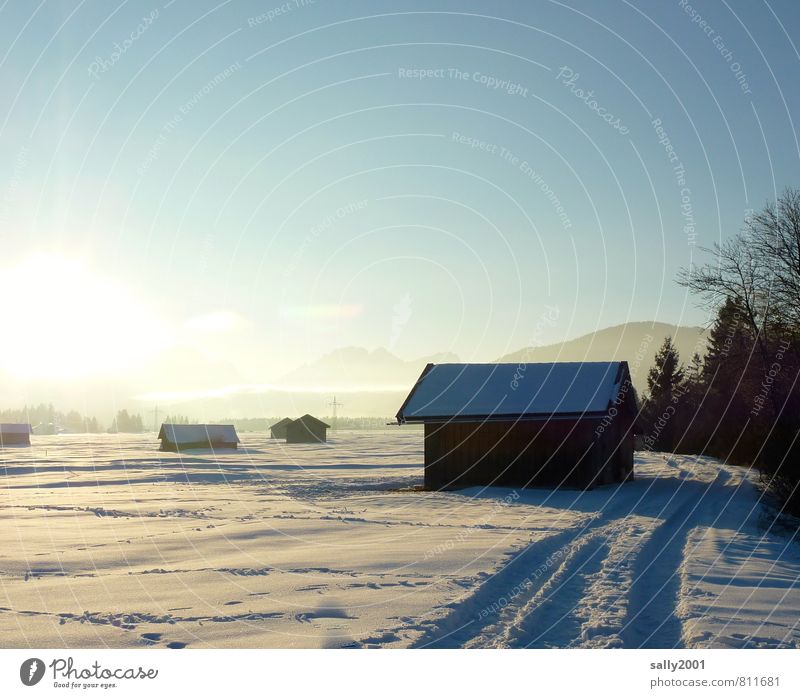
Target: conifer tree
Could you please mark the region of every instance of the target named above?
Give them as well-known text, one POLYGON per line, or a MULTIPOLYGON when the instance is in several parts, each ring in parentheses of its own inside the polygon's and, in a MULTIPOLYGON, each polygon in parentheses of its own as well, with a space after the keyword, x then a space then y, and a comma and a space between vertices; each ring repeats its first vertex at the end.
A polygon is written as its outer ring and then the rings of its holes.
POLYGON ((679 354, 670 337, 666 337, 655 358, 655 362, 649 371, 647 379, 648 391, 644 409, 644 433, 645 444, 650 448, 657 450, 672 450, 675 444, 677 404, 683 394, 684 370, 680 363, 679 354))

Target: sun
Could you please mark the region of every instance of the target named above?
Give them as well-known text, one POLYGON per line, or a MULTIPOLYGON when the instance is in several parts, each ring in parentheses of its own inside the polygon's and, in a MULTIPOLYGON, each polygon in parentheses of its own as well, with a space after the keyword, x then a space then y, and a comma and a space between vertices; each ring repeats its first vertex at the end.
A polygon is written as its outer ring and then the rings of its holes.
POLYGON ((0 296, 2 300, 5 331, 0 346, 0 368, 5 374, 19 379, 72 380, 91 376, 120 375, 145 362, 164 349, 167 339, 164 325, 129 289, 97 272, 85 261, 52 254, 43 254, 30 257, 0 272, 0 296))

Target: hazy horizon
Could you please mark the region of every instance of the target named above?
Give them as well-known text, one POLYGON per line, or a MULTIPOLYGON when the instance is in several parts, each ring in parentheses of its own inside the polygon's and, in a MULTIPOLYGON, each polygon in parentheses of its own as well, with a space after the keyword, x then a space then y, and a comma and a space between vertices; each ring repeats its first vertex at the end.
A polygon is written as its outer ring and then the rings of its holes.
MULTIPOLYGON (((408 0, 383 11, 368 3, 297 2, 277 14, 251 3, 48 4, 46 10, 12 2, 0 9, 0 70, 9 99, 0 110, 0 224, 4 241, 0 286, 12 339, 0 343, 0 399, 5 406, 30 403, 43 393, 77 408, 98 401, 128 406, 135 397, 275 387, 283 377, 341 347, 383 348, 406 361, 444 352, 466 361, 490 361, 528 346, 550 345, 630 321, 658 321, 685 326, 708 325, 709 317, 673 279, 681 268, 703 257, 699 249, 735 235, 747 214, 795 182, 800 148, 792 122, 799 97, 780 85, 793 77, 798 7, 779 3, 768 11, 749 3, 703 9, 713 39, 682 4, 502 4, 489 14, 483 4, 408 0)), ((332 383, 319 387, 327 393, 349 387, 332 383)))
MULTIPOLYGON (((62 412, 77 409, 85 416, 95 416, 108 421, 122 408, 143 415, 147 425, 157 410, 162 417, 169 413, 201 420, 218 421, 224 417, 244 419, 310 412, 319 415, 329 415, 332 401, 338 393, 339 415, 347 417, 385 417, 393 415, 427 363, 458 362, 461 358, 454 354, 442 353, 405 360, 385 348, 341 347, 270 382, 242 383, 215 382, 215 376, 194 377, 183 389, 159 390, 134 394, 132 381, 106 382, 103 392, 76 383, 67 383, 56 387, 50 382, 44 382, 22 394, 9 391, 0 396, 0 410, 51 403, 62 412), (76 404, 76 393, 82 400, 76 404)), ((479 362, 595 361, 628 360, 635 387, 644 392, 647 373, 654 360, 655 353, 667 335, 673 339, 685 364, 694 353, 704 354, 706 332, 702 327, 681 327, 649 322, 633 322, 607 328, 555 344, 525 346, 503 357, 487 357, 479 362)), ((158 381, 160 373, 151 373, 139 380, 158 381)))

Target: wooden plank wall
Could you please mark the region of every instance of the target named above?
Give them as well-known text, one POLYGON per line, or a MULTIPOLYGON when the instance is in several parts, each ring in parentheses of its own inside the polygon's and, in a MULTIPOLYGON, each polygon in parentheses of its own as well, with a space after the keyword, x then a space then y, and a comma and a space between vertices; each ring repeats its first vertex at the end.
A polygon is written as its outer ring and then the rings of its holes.
POLYGON ((585 488, 596 485, 623 481, 633 474, 633 439, 627 419, 619 416, 597 436, 597 420, 554 420, 546 421, 425 424, 425 487, 431 489, 438 489, 488 485, 515 487, 540 486, 585 488))

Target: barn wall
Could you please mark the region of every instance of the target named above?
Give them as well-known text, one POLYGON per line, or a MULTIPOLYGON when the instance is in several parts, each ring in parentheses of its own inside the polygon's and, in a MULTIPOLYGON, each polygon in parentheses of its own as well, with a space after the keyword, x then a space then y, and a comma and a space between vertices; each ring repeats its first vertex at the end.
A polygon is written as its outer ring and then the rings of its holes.
POLYGON ((636 413, 632 399, 632 392, 626 391, 619 402, 615 404, 617 410, 602 436, 603 446, 605 457, 601 464, 603 471, 602 479, 604 483, 629 481, 633 479, 634 447, 634 422, 636 413))
POLYGON ((286 433, 287 443, 309 443, 326 442, 326 436, 327 428, 319 425, 308 425, 301 423, 296 425, 294 424, 288 426, 286 433))
POLYGON ((4 446, 19 445, 30 445, 30 435, 27 433, 0 433, 0 447, 4 446))
POLYGON ((612 435, 613 439, 611 443, 612 454, 609 471, 613 473, 613 482, 620 482, 633 480, 634 447, 633 418, 620 415, 616 428, 612 435))
POLYGON ((548 422, 507 422, 425 424, 425 486, 432 489, 486 485, 519 487, 534 486, 566 486, 583 488, 592 484, 601 462, 594 445, 596 422, 585 420, 552 420, 548 422))
POLYGON ((195 450, 214 449, 218 450, 237 449, 239 443, 235 442, 202 441, 187 443, 177 444, 166 440, 162 440, 160 448, 161 451, 177 452, 191 450, 195 450))

